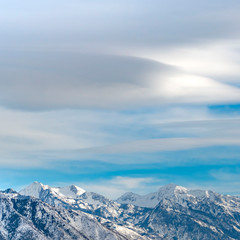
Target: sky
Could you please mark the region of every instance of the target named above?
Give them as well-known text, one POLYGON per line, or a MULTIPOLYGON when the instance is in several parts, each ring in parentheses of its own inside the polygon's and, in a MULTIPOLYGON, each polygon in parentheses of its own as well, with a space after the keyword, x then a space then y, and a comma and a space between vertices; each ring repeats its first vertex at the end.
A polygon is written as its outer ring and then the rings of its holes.
POLYGON ((0 2, 0 139, 0 189, 12 188, 19 190, 34 181, 38 181, 53 186, 77 185, 89 191, 93 191, 114 199, 129 191, 144 194, 157 190, 160 186, 171 183, 194 189, 209 189, 225 194, 240 195, 240 17, 240 2, 236 0, 214 0, 210 1, 180 0, 133 0, 129 1, 91 0, 54 0, 50 1, 10 0, 0 2))

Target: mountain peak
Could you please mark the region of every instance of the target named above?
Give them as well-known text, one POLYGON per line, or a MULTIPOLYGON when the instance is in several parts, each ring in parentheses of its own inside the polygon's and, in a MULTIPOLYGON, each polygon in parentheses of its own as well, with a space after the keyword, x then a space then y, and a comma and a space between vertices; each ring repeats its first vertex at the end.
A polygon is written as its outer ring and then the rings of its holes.
POLYGON ((165 199, 178 199, 190 197, 188 195, 189 190, 188 189, 178 185, 172 183, 167 185, 160 187, 158 191, 156 192, 151 193, 142 196, 137 194, 131 193, 126 193, 119 198, 117 200, 118 203, 125 204, 127 203, 142 207, 147 207, 152 208, 156 206, 159 202, 160 200, 165 199))
POLYGON ((16 191, 11 188, 9 188, 5 190, 2 192, 8 194, 17 193, 16 191))
POLYGON ((171 195, 186 194, 188 191, 188 189, 178 185, 174 184, 171 183, 161 187, 158 191, 158 195, 171 195))
POLYGON ((23 239, 49 239, 59 239, 59 237, 66 239, 92 239, 90 240, 111 239, 117 240, 124 239, 171 239, 175 238, 180 239, 217 239, 240 239, 239 218, 240 220, 240 199, 237 197, 226 196, 209 191, 203 190, 193 190, 182 187, 175 184, 169 184, 161 187, 158 191, 150 193, 146 195, 139 195, 131 192, 127 192, 117 200, 121 204, 111 201, 100 195, 92 192, 87 192, 83 194, 84 190, 74 185, 62 187, 51 187, 38 182, 34 182, 24 190, 29 195, 39 194, 40 201, 36 198, 27 197, 20 196, 11 189, 4 191, 0 191, 0 197, 3 227, 0 230, 0 239, 17 239, 19 235, 23 239), (17 219, 16 224, 17 228, 12 223, 12 219, 17 219), (109 234, 114 233, 121 235, 115 237, 109 234), (35 232, 36 236, 28 238, 35 232), (41 224, 34 225, 40 220, 41 224), (132 205, 126 205, 127 202, 132 205), (27 219, 26 216, 32 216, 27 219))
POLYGON ((170 190, 175 189, 173 190, 177 189, 188 190, 186 188, 173 183, 171 183, 160 187, 159 190, 159 191, 162 190, 170 190))
POLYGON ((60 187, 52 188, 55 190, 59 193, 67 197, 74 198, 76 198, 86 192, 85 190, 75 185, 69 185, 71 186, 60 187))
POLYGON ((132 192, 128 192, 124 193, 121 197, 119 197, 116 201, 120 203, 122 202, 129 201, 127 202, 137 201, 135 200, 141 196, 137 194, 132 192))
POLYGON ((85 192, 85 190, 75 185, 73 185, 62 187, 51 187, 47 185, 45 185, 39 182, 35 181, 30 185, 23 189, 19 192, 22 195, 30 196, 34 197, 39 198, 40 194, 44 192, 46 190, 50 191, 55 195, 57 195, 63 197, 72 198, 76 198, 81 195, 85 192))
POLYGON ((47 185, 45 185, 39 182, 36 181, 34 182, 25 188, 20 191, 19 193, 22 195, 32 196, 38 198, 39 198, 39 195, 41 191, 51 188, 47 185))
POLYGON ((45 189, 48 189, 50 187, 48 185, 44 185, 43 183, 36 181, 33 182, 33 183, 28 186, 29 187, 35 187, 36 188, 37 187, 45 189))

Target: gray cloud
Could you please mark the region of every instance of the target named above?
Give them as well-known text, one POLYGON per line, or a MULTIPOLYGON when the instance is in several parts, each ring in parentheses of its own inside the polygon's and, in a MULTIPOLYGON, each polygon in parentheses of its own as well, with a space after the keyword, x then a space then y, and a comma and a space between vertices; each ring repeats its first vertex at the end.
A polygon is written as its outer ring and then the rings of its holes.
POLYGON ((166 132, 171 133, 171 132, 177 134, 184 134, 189 136, 208 137, 213 137, 211 136, 219 137, 220 139, 229 137, 233 138, 237 138, 239 136, 240 132, 239 127, 240 123, 240 119, 236 118, 231 119, 229 118, 221 119, 212 119, 200 120, 188 121, 170 122, 162 123, 158 124, 158 127, 162 129, 166 132))
MULTIPOLYGON (((234 0, 225 1, 221 0, 205 1, 176 0, 166 1, 151 0, 115 1, 83 1, 71 0, 67 2, 60 0, 33 2, 29 0, 17 1, 0 2, 1 53, 0 66, 0 106, 12 108, 32 110, 44 110, 69 108, 88 109, 109 109, 114 110, 144 107, 153 107, 177 105, 233 103, 240 102, 239 75, 239 43, 233 39, 238 39, 240 32, 239 2, 234 0), (234 77, 234 84, 229 79, 234 77)), ((48 120, 44 120, 32 129, 30 124, 25 116, 19 125, 20 132, 12 130, 16 124, 7 125, 9 119, 20 116, 14 114, 4 121, 6 131, 1 132, 0 140, 8 150, 12 147, 22 150, 44 150, 49 145, 49 149, 60 148, 67 142, 76 148, 84 142, 55 128, 52 134, 44 126, 48 124, 48 120)), ((191 122, 161 126, 162 132, 171 134, 171 130, 183 135, 192 134, 190 139, 174 138, 176 148, 187 148, 223 143, 217 140, 216 136, 221 137, 220 127, 227 129, 228 122, 216 122, 191 122), (202 139, 191 142, 194 134, 202 139), (209 140, 208 132, 214 136, 209 140), (205 130, 200 134, 199 129, 205 130)), ((133 142, 113 147, 117 151, 129 151, 129 146, 138 151, 150 151, 167 150, 169 146, 156 140, 133 141, 130 133, 127 140, 133 142)), ((225 144, 234 144, 236 135, 231 127, 222 139, 225 144)), ((108 144, 110 136, 105 142, 104 133, 99 134, 98 141, 91 144, 95 131, 91 132, 87 146, 98 146, 99 141, 108 144)), ((89 118, 98 118, 98 115, 90 114, 89 118)), ((55 118, 59 116, 56 111, 52 111, 55 118)), ((164 119, 160 112, 157 118, 164 119)), ((139 119, 132 121, 139 125, 139 119)), ((34 122, 39 117, 33 117, 34 122)), ((188 111, 188 118, 192 115, 188 111)), ((53 116, 46 115, 46 119, 53 116)), ((113 118, 111 124, 117 119, 113 118)))
POLYGON ((17 41, 26 46, 32 44, 36 47, 43 46, 49 46, 58 48, 59 44, 63 47, 74 45, 82 46, 89 43, 93 46, 100 44, 106 47, 110 45, 140 46, 155 46, 187 43, 206 39, 239 37, 239 10, 240 6, 239 2, 232 0, 226 2, 217 0, 211 1, 172 0, 167 2, 158 0, 144 1, 113 1, 105 0, 100 2, 96 1, 78 1, 72 0, 67 2, 54 0, 49 3, 49 1, 33 2, 25 0, 20 2, 16 1, 5 2, 1 4, 1 16, 2 20, 0 25, 5 36, 0 41, 6 45, 14 45, 20 47, 17 41))
POLYGON ((140 99, 141 103, 151 96, 151 81, 150 76, 157 73, 163 77, 167 73, 177 71, 172 67, 152 61, 132 57, 84 54, 64 53, 40 53, 16 52, 14 53, 3 53, 0 70, 1 74, 0 87, 1 96, 0 98, 1 104, 6 106, 33 109, 44 109, 68 107, 72 108, 77 107, 95 107, 110 108, 114 106, 120 107, 133 104, 134 106, 140 99))
MULTIPOLYGON (((177 64, 172 60, 164 63, 150 60, 150 56, 144 54, 145 48, 157 53, 162 49, 167 50, 180 45, 189 46, 203 41, 214 43, 215 40, 238 39, 240 26, 239 12, 240 4, 234 0, 226 1, 208 1, 172 0, 167 2, 154 0, 114 1, 105 0, 101 1, 50 1, 33 2, 26 0, 20 2, 14 1, 1 3, 0 12, 1 19, 0 24, 2 35, 0 41, 1 48, 0 89, 0 105, 11 107, 37 110, 42 109, 65 108, 97 108, 120 109, 143 106, 157 106, 161 104, 192 103, 219 103, 240 101, 240 92, 238 88, 212 79, 206 79, 206 65, 202 64, 208 56, 204 56, 198 61, 199 55, 187 56, 187 66, 181 67, 183 52, 178 53, 177 64), (113 54, 124 55, 134 55, 134 48, 138 53, 139 58, 128 56, 118 56, 113 54), (194 64, 188 64, 195 56, 194 64), (194 67, 195 71, 190 71, 194 67)), ((207 68, 216 72, 224 68, 225 64, 229 59, 223 55, 224 61, 207 68)), ((228 74, 230 67, 226 72, 225 78, 228 79, 228 74)), ((238 59, 233 66, 239 66, 238 59)), ((212 60, 219 59, 218 55, 212 60)), ((213 65, 211 58, 209 65, 213 65)))
POLYGON ((102 154, 111 154, 130 153, 149 152, 172 151, 199 148, 213 146, 240 146, 240 138, 164 138, 160 139, 152 139, 142 140, 113 145, 97 148, 86 150, 86 152, 102 154))
POLYGON ((140 106, 156 106, 168 103, 208 103, 240 101, 240 89, 206 78, 187 74, 169 65, 150 60, 135 57, 98 54, 54 52, 8 52, 4 51, 2 57, 0 71, 1 75, 0 84, 0 104, 9 107, 35 110, 61 108, 91 108, 122 109, 140 106))

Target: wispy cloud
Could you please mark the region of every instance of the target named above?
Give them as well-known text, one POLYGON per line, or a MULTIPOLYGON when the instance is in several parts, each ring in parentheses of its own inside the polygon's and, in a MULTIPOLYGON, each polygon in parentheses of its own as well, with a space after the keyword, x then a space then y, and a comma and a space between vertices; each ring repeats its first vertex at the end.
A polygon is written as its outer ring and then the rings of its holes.
POLYGON ((104 147, 94 148, 85 151, 96 153, 107 154, 128 153, 149 152, 172 151, 182 150, 189 149, 206 147, 213 146, 240 146, 240 138, 164 138, 162 139, 150 139, 138 141, 122 143, 122 144, 111 145, 104 147))
MULTIPOLYGON (((0 109, 1 118, 0 123, 2 127, 0 131, 1 154, 0 165, 11 166, 34 166, 38 165, 47 166, 47 163, 58 160, 61 161, 72 160, 83 161, 87 159, 96 159, 96 161, 115 161, 107 157, 104 159, 103 155, 143 153, 148 153, 174 151, 193 149, 215 146, 240 146, 240 141, 238 128, 239 124, 239 118, 228 119, 215 115, 203 108, 195 109, 189 108, 178 108, 169 108, 156 111, 137 112, 133 113, 112 111, 68 110, 61 110, 45 112, 38 112, 20 111, 5 109, 0 109), (173 120, 178 118, 178 122, 173 120)), ((120 162, 125 163, 124 157, 120 162)), ((137 159, 131 161, 137 163, 137 159)), ((157 161, 151 159, 147 161, 157 161)))
MULTIPOLYGON (((151 164, 169 161, 173 165, 177 165, 177 161, 189 162, 190 157, 186 160, 172 156, 183 150, 196 150, 196 160, 200 166, 202 159, 198 154, 197 149, 204 148, 204 155, 210 156, 207 148, 216 146, 236 148, 228 156, 236 154, 240 144, 239 131, 239 112, 227 111, 221 110, 221 114, 216 114, 208 105, 240 104, 240 45, 239 41, 240 31, 240 3, 234 0, 224 1, 220 0, 206 1, 177 0, 163 1, 152 0, 114 1, 107 0, 97 1, 58 0, 33 2, 28 0, 0 2, 1 29, 0 50, 1 55, 0 64, 0 166, 6 166, 10 168, 27 168, 31 167, 48 168, 53 162, 64 163, 90 161, 97 163, 140 164, 141 155, 148 155, 143 161, 151 164), (168 158, 152 157, 154 153, 165 154, 173 154, 168 158)), ((140 189, 140 185, 155 184, 143 175, 133 179, 122 178, 121 174, 115 173, 116 178, 106 181, 112 192, 118 193, 117 187, 123 190, 128 187, 140 189)), ((109 192, 103 183, 100 187, 109 192)))
POLYGON ((111 199, 115 199, 119 197, 126 192, 136 192, 140 194, 146 193, 146 188, 148 192, 149 191, 156 191, 162 182, 161 179, 147 178, 140 178, 117 176, 109 180, 100 180, 98 184, 94 183, 90 183, 86 184, 81 182, 77 183, 79 186, 84 187, 87 191, 91 191, 99 193, 110 198, 111 199))
POLYGON ((240 71, 238 66, 240 61, 239 52, 240 47, 240 43, 238 39, 224 39, 220 40, 204 41, 187 45, 175 46, 171 48, 155 49, 151 51, 151 49, 139 50, 135 52, 132 52, 133 55, 145 57, 145 58, 166 64, 174 66, 189 74, 197 76, 206 76, 214 78, 219 77, 227 83, 231 82, 233 76, 240 76, 240 71))

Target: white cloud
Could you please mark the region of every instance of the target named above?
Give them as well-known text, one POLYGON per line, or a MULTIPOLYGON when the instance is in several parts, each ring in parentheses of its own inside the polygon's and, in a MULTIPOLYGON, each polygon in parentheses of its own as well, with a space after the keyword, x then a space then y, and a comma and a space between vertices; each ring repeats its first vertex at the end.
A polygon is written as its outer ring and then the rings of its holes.
POLYGON ((110 154, 131 153, 149 152, 172 151, 199 148, 203 147, 216 146, 240 146, 240 137, 229 138, 225 137, 219 138, 220 137, 213 138, 209 137, 207 138, 172 138, 150 139, 142 140, 130 142, 126 142, 121 144, 110 145, 105 147, 94 148, 85 150, 86 152, 98 154, 110 154))
MULTIPOLYGON (((12 108, 35 110, 42 110, 70 108, 87 109, 85 108, 98 109, 132 109, 136 107, 151 107, 162 106, 168 104, 206 104, 240 102, 240 89, 212 78, 204 76, 204 72, 200 75, 189 73, 179 69, 182 66, 173 67, 171 61, 167 64, 163 64, 143 57, 121 56, 100 54, 74 53, 64 52, 60 53, 54 52, 34 52, 24 54, 24 61, 20 53, 11 53, 7 52, 3 60, 0 70, 2 77, 0 81, 0 104, 12 108)), ((223 68, 221 64, 218 68, 223 68)), ((181 57, 179 61, 181 64, 181 57)))
MULTIPOLYGON (((236 40, 216 40, 214 41, 209 41, 193 45, 173 47, 173 48, 162 49, 151 51, 151 50, 144 52, 140 51, 137 55, 153 60, 163 63, 175 66, 187 73, 189 73, 198 76, 209 76, 213 77, 220 76, 226 76, 230 77, 235 76, 240 76, 240 71, 239 67, 240 59, 240 41, 236 40)), ((230 80, 224 79, 228 82, 230 80)))
POLYGON ((158 125, 158 128, 169 134, 185 135, 185 136, 201 138, 212 138, 213 136, 220 139, 229 139, 231 138, 236 139, 239 137, 240 131, 238 127, 240 123, 240 118, 222 118, 217 119, 211 118, 211 115, 206 115, 205 118, 199 119, 188 120, 180 119, 180 121, 174 121, 164 122, 158 121, 154 122, 158 125))
MULTIPOLYGON (((47 167, 50 162, 58 160, 59 161, 74 160, 81 161, 89 159, 93 159, 106 162, 110 161, 114 162, 114 158, 106 157, 102 157, 105 155, 150 152, 173 151, 203 147, 216 146, 240 146, 239 129, 239 119, 221 119, 221 116, 214 116, 204 108, 165 108, 159 111, 140 113, 124 113, 107 111, 71 110, 63 110, 44 112, 24 112, 0 108, 0 112, 1 116, 0 121, 1 128, 0 133, 1 154, 0 165, 11 166, 22 166, 26 167, 35 166, 40 166, 47 167)), ((122 163, 126 163, 124 158, 119 160, 122 163)), ((136 163, 137 159, 133 158, 132 163, 136 163)))
POLYGON ((165 103, 184 104, 209 104, 239 102, 240 100, 240 90, 236 87, 230 85, 224 84, 213 79, 201 76, 183 73, 179 72, 180 73, 174 73, 163 78, 156 76, 153 82, 152 87, 152 93, 155 99, 161 100, 165 103))
POLYGON ((109 180, 99 180, 99 184, 93 183, 84 183, 80 182, 76 184, 88 191, 99 193, 111 199, 115 199, 119 197, 123 194, 127 192, 135 192, 139 194, 144 194, 148 193, 152 191, 156 191, 157 189, 162 183, 161 179, 148 178, 128 177, 117 176, 109 180))
POLYGON ((219 168, 221 169, 211 170, 209 173, 210 177, 211 175, 211 180, 201 182, 200 184, 188 182, 190 183, 186 183, 186 187, 193 189, 202 189, 214 191, 218 193, 240 196, 240 190, 239 192, 240 187, 240 183, 239 178, 240 180, 240 175, 239 168, 234 168, 234 170, 230 170, 227 168, 219 168))
POLYGON ((114 185, 119 185, 125 188, 126 189, 133 189, 141 187, 142 185, 146 183, 153 182, 153 179, 151 178, 136 178, 124 177, 118 176, 116 177, 109 182, 114 185))

